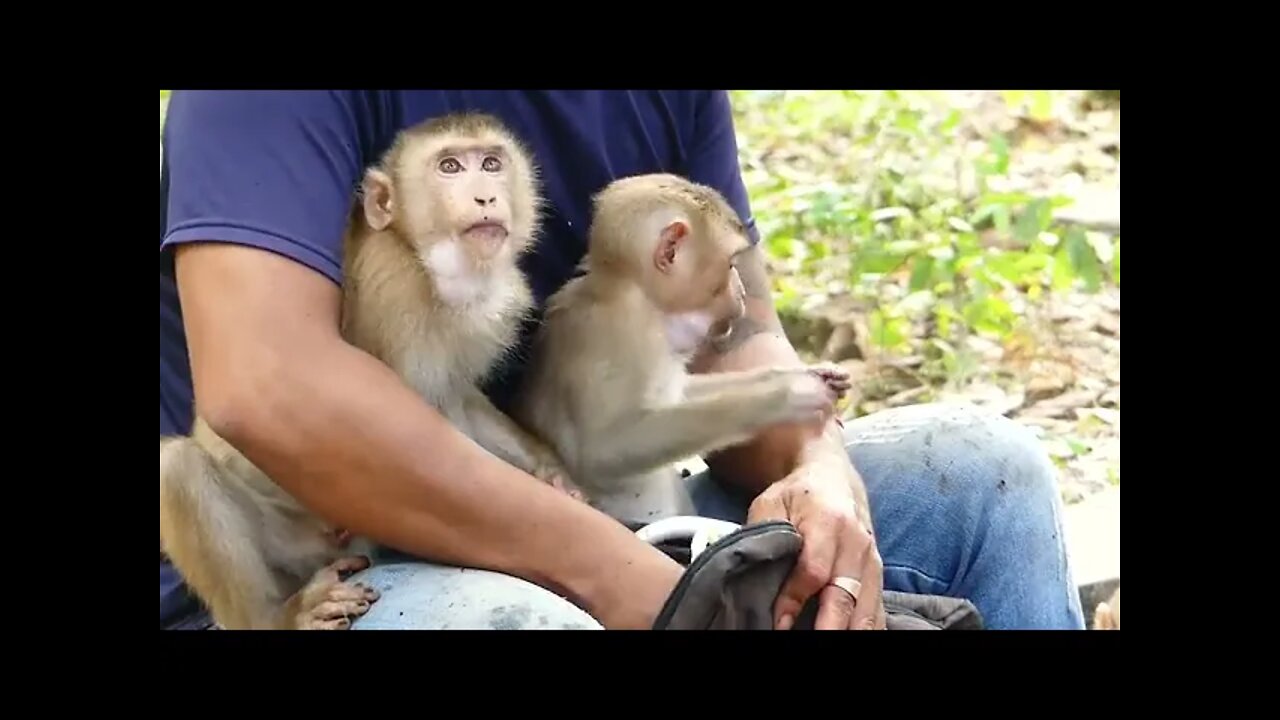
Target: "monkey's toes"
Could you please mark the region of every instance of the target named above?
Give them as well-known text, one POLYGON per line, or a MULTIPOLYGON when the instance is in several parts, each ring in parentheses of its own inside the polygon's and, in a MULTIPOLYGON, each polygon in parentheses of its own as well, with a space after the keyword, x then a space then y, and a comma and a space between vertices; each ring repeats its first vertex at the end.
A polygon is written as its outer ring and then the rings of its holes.
POLYGON ((371 604, 364 600, 331 601, 321 603, 310 613, 311 619, 320 621, 342 619, 362 616, 368 612, 371 604))
POLYGON ((313 630, 345 630, 350 629, 351 621, 346 617, 333 620, 321 620, 317 619, 309 621, 304 627, 304 629, 313 630))
POLYGON ((333 602, 355 602, 362 601, 371 602, 380 596, 377 590, 358 583, 354 584, 346 583, 337 583, 326 588, 323 592, 323 600, 333 602))

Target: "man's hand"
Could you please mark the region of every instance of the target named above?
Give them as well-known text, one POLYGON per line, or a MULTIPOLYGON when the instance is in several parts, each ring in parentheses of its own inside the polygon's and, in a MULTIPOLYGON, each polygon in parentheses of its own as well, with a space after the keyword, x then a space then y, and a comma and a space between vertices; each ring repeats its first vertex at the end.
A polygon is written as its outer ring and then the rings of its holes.
POLYGON ((815 629, 884 629, 885 621, 881 596, 883 576, 882 563, 873 535, 859 517, 848 472, 835 463, 814 460, 804 464, 760 494, 752 504, 747 519, 749 523, 771 520, 785 520, 794 525, 803 537, 804 543, 796 568, 781 590, 774 612, 775 627, 780 630, 790 629, 806 602, 816 594, 820 596, 815 629), (858 590, 856 597, 832 583, 837 578, 853 579, 858 590))
MULTIPOLYGON (((789 628, 807 600, 819 594, 818 629, 883 628, 885 624, 881 594, 883 581, 882 564, 873 536, 864 485, 845 452, 841 430, 832 419, 819 429, 799 425, 778 427, 762 433, 754 440, 706 459, 716 475, 757 497, 748 513, 748 522, 775 519, 791 521, 803 537, 804 547, 795 571, 784 587, 775 610, 775 627, 789 628), (856 599, 831 582, 837 578, 851 578, 861 584, 856 599)), ((783 364, 800 364, 800 358, 787 340, 772 304, 762 252, 758 248, 741 256, 738 267, 747 296, 747 312, 725 339, 708 348, 692 363, 694 372, 720 372, 783 364)))

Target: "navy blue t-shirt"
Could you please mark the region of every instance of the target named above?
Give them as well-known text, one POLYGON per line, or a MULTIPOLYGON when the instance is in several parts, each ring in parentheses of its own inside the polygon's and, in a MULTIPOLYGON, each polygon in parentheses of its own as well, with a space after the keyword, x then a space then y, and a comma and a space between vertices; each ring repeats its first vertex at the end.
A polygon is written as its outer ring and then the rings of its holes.
MULTIPOLYGON (((616 178, 642 173, 673 172, 722 191, 756 238, 754 225, 738 163, 736 138, 726 91, 502 91, 446 90, 434 91, 174 91, 165 123, 160 189, 160 434, 185 433, 192 423, 192 381, 173 270, 172 245, 185 242, 220 241, 256 246, 287 256, 341 284, 342 233, 348 206, 365 168, 377 161, 400 129, 452 111, 484 111, 499 117, 527 144, 539 166, 549 204, 541 246, 524 263, 539 304, 571 277, 585 252, 591 196, 616 178)), ((162 627, 198 609, 176 573, 161 556, 160 607, 162 627)), ((488 391, 502 407, 522 368, 509 366, 488 391)))

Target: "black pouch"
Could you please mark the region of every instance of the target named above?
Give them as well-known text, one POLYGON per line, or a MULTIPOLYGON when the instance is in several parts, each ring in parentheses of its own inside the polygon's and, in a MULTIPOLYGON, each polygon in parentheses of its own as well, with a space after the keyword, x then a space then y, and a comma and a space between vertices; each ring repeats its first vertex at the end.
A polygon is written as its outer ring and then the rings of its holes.
MULTIPOLYGON (((769 521, 742 527, 712 544, 692 561, 656 619, 654 630, 765 630, 774 628, 772 609, 781 588, 797 561, 802 544, 802 537, 789 522, 769 521)), ((958 598, 883 591, 888 630, 959 630, 984 628, 980 614, 971 602, 958 598)), ((810 600, 797 618, 793 630, 813 629, 817 611, 817 597, 810 600)), ((659 546, 679 561, 688 557, 688 551, 671 542, 659 546)))

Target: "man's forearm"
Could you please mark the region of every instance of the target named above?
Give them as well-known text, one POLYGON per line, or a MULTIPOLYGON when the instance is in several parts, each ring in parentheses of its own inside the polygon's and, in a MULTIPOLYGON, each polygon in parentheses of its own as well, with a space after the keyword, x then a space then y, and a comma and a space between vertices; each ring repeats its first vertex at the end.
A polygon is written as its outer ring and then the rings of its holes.
POLYGON ((325 341, 318 348, 290 348, 289 353, 300 361, 276 362, 279 372, 261 371, 239 405, 223 429, 228 439, 299 500, 339 526, 399 549, 435 561, 505 572, 559 591, 593 612, 619 573, 634 565, 654 567, 668 560, 607 517, 486 453, 411 392, 386 366, 338 340, 325 341))
MULTIPOLYGON (((717 476, 736 485, 754 496, 804 464, 823 464, 848 476, 865 523, 870 523, 865 490, 862 481, 849 461, 844 447, 842 428, 834 418, 822 427, 789 426, 773 428, 758 435, 753 441, 722 452, 705 459, 717 476)), ((786 336, 773 304, 762 252, 759 247, 741 257, 739 270, 747 298, 747 311, 724 340, 709 347, 694 361, 693 372, 722 372, 768 366, 800 365, 802 361, 786 336)))

